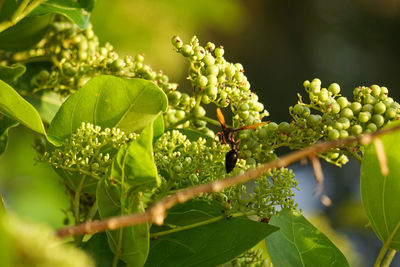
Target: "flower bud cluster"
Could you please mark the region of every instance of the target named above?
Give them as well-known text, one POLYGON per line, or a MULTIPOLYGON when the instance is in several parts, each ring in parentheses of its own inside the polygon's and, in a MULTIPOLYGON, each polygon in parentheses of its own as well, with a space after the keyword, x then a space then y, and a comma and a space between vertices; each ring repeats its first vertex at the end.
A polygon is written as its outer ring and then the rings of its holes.
MULTIPOLYGON (((225 169, 225 155, 231 148, 227 145, 223 145, 216 143, 211 145, 207 144, 205 139, 200 138, 196 141, 191 141, 183 134, 177 130, 165 132, 157 141, 154 146, 155 161, 157 166, 160 177, 163 182, 157 193, 156 199, 163 197, 169 192, 195 185, 212 182, 218 179, 224 179, 227 175, 225 169)), ((213 199, 219 201, 227 210, 227 212, 253 212, 267 219, 274 214, 280 209, 286 207, 293 208, 297 207, 294 203, 292 189, 297 187, 297 183, 292 172, 287 169, 281 169, 262 176, 257 183, 258 185, 250 195, 245 193, 252 190, 245 185, 237 185, 226 189, 221 192, 206 196, 207 199, 213 199)), ((250 165, 240 158, 232 174, 234 175, 249 169, 250 165)))
POLYGON ((107 128, 102 130, 100 126, 95 126, 92 124, 83 122, 80 128, 78 128, 76 133, 72 134, 70 138, 66 140, 63 146, 55 149, 51 152, 45 152, 42 160, 46 161, 56 168, 66 169, 65 170, 88 174, 92 177, 99 178, 107 173, 112 162, 113 155, 117 152, 120 147, 136 137, 135 133, 126 134, 118 128, 107 128))

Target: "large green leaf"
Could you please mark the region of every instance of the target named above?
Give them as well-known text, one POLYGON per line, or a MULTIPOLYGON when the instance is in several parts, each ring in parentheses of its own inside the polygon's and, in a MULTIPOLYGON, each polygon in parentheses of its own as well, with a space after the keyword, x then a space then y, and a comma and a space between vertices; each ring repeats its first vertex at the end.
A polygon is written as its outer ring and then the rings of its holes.
POLYGON ((385 135, 379 138, 382 141, 387 159, 387 164, 389 171, 387 176, 382 175, 374 144, 371 144, 366 147, 361 166, 361 193, 363 205, 371 225, 376 234, 384 243, 389 242, 390 247, 400 252, 400 234, 399 230, 400 224, 400 211, 399 213, 400 199, 399 197, 400 193, 400 132, 399 131, 385 135))
POLYGON ((74 94, 65 101, 51 123, 48 132, 49 137, 60 142, 72 134, 80 127, 82 122, 88 122, 106 128, 116 127, 126 132, 138 132, 151 122, 162 112, 166 110, 167 106, 167 98, 163 91, 157 87, 154 83, 141 79, 126 79, 118 78, 113 76, 103 75, 94 78, 87 83, 74 94))
POLYGON ((38 43, 42 39, 46 33, 49 26, 53 19, 54 15, 52 14, 45 14, 47 15, 34 16, 30 16, 25 18, 18 23, 14 26, 0 33, 0 48, 9 51, 20 51, 28 49, 32 47, 38 43))
MULTIPOLYGON (((153 139, 152 128, 152 122, 141 132, 140 136, 119 150, 113 161, 112 168, 109 176, 102 179, 97 188, 97 203, 100 216, 103 220, 109 217, 144 211, 143 192, 149 191, 159 184, 159 180, 153 158, 152 143, 153 139)), ((148 224, 141 224, 107 232, 108 242, 112 251, 120 258, 130 266, 143 266, 148 254, 149 248, 149 229, 148 224)))
POLYGON ((223 207, 219 204, 214 202, 210 203, 198 200, 194 200, 174 207, 168 213, 168 217, 166 218, 165 225, 172 226, 169 233, 162 235, 162 231, 169 230, 164 227, 152 227, 153 235, 158 236, 151 243, 149 256, 145 266, 217 266, 233 259, 254 246, 265 237, 279 228, 263 223, 253 221, 243 217, 229 219, 222 215, 223 207), (183 225, 186 229, 178 231, 183 225))
POLYGON ((48 0, 42 4, 38 7, 31 13, 34 15, 40 15, 50 13, 57 13, 63 15, 67 17, 76 24, 82 29, 86 28, 89 22, 90 14, 87 10, 92 8, 91 3, 86 3, 88 9, 84 9, 77 1, 69 0, 48 0))
POLYGON ((9 118, 8 117, 1 114, 0 115, 0 156, 6 150, 8 142, 8 133, 9 129, 18 125, 18 122, 9 118))
POLYGON ((50 124, 59 109, 62 104, 62 100, 59 95, 53 92, 49 91, 50 92, 42 92, 27 96, 26 99, 35 107, 39 114, 42 120, 47 123, 50 124))
POLYGON ((0 112, 8 117, 21 123, 27 127, 35 131, 44 135, 46 134, 43 125, 42 121, 38 113, 34 107, 17 93, 15 90, 6 83, 0 80, 0 112))
POLYGON ((8 66, 4 66, 0 65, 0 80, 2 80, 10 84, 12 82, 22 75, 26 71, 26 67, 23 65, 8 66))
POLYGON ((346 259, 339 249, 322 233, 310 223, 307 219, 297 212, 289 210, 283 210, 277 215, 272 217, 269 223, 276 226, 280 227, 280 230, 269 236, 266 240, 269 254, 274 267, 301 266, 334 266, 341 267, 349 265, 346 259))
MULTIPOLYGON (((85 252, 86 252, 95 260, 96 266, 97 267, 107 267, 112 266, 114 257, 114 255, 110 249, 108 245, 107 236, 103 231, 92 236, 87 242, 83 243, 82 248, 85 252)), ((123 266, 123 262, 122 264, 121 260, 117 266, 123 266)))

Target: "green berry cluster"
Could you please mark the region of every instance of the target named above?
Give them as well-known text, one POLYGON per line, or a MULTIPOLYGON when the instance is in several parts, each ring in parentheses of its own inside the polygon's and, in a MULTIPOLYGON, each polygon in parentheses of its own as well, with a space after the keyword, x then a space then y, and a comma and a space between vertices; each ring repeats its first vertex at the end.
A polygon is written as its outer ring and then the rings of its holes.
MULTIPOLYGON (((225 155, 230 149, 229 145, 213 144, 211 145, 207 144, 205 139, 200 138, 196 141, 191 141, 183 134, 177 130, 165 132, 157 141, 154 146, 154 150, 155 160, 162 183, 154 199, 155 201, 176 190, 199 184, 206 183, 225 178, 227 175, 225 169, 225 155)), ((291 170, 285 169, 271 171, 258 179, 257 184, 252 193, 247 194, 251 189, 246 185, 239 185, 228 188, 222 192, 205 196, 206 199, 213 199, 218 201, 227 209, 227 213, 244 212, 258 215, 263 218, 268 218, 277 212, 277 210, 284 208, 297 208, 293 200, 293 194, 292 189, 297 189, 297 183, 291 170)), ((240 158, 232 174, 237 174, 246 170, 252 166, 240 158)))
POLYGON ((253 124, 259 122, 264 116, 268 116, 268 112, 264 110, 263 104, 258 101, 258 97, 250 91, 250 84, 244 74, 243 66, 239 63, 234 64, 225 60, 224 55, 224 48, 209 42, 204 46, 200 46, 198 38, 194 36, 187 45, 177 36, 172 37, 172 43, 178 52, 189 60, 188 80, 190 80, 192 85, 193 91, 196 101, 196 106, 192 108, 197 108, 201 102, 205 104, 213 103, 220 107, 225 107, 230 106, 234 114, 233 126, 236 127, 253 124))
POLYGON ((118 128, 107 128, 102 130, 100 126, 94 126, 94 124, 82 122, 81 127, 77 129, 76 133, 72 134, 70 138, 65 141, 63 146, 55 149, 51 152, 45 152, 43 156, 42 160, 48 162, 55 168, 87 175, 95 179, 95 183, 104 175, 107 173, 111 165, 113 157, 120 147, 131 140, 135 139, 137 135, 134 133, 126 134, 118 128))
MULTIPOLYGON (((365 133, 370 133, 380 129, 392 121, 400 118, 400 105, 388 96, 388 88, 375 85, 368 87, 358 87, 354 89, 354 101, 352 102, 340 94, 340 86, 336 83, 331 84, 326 88, 321 88, 321 82, 318 78, 313 80, 304 82, 304 87, 309 96, 310 102, 305 104, 299 94, 299 103, 288 109, 293 119, 291 122, 283 122, 279 123, 271 122, 257 130, 253 135, 258 134, 259 140, 262 144, 260 154, 267 154, 279 147, 286 146, 292 149, 300 149, 308 145, 313 144, 322 139, 329 140, 335 140, 365 133)), ((329 162, 340 166, 348 162, 348 154, 358 158, 359 147, 355 144, 344 148, 333 149, 327 153, 320 156, 329 162)))
POLYGON ((160 71, 156 72, 148 65, 144 64, 144 56, 140 54, 134 57, 128 56, 121 58, 114 50, 112 45, 107 42, 104 46, 100 46, 98 38, 94 33, 91 24, 84 30, 79 29, 74 23, 60 16, 58 16, 46 35, 33 49, 26 51, 15 53, 0 52, 0 62, 11 64, 19 63, 26 64, 31 64, 45 63, 40 66, 35 66, 35 69, 40 69, 30 78, 30 91, 36 92, 44 90, 51 90, 64 97, 73 93, 81 87, 89 80, 94 77, 103 74, 107 74, 122 77, 131 78, 135 77, 153 81, 166 92, 177 88, 177 84, 173 83, 169 83, 169 78, 160 71))

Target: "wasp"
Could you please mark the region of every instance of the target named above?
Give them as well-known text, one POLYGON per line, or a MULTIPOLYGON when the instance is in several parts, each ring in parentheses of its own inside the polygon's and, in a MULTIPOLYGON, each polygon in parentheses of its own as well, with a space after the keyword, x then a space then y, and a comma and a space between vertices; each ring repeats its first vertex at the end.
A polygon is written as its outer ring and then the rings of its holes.
POLYGON ((233 128, 226 125, 224 116, 220 108, 217 108, 217 117, 220 123, 222 128, 222 132, 217 132, 215 138, 220 135, 220 140, 221 144, 230 144, 231 149, 225 156, 225 168, 227 173, 231 172, 235 166, 237 162, 239 151, 240 140, 236 138, 235 133, 243 130, 250 129, 254 129, 259 126, 266 124, 268 122, 263 122, 255 124, 242 127, 237 129, 233 129, 233 128))

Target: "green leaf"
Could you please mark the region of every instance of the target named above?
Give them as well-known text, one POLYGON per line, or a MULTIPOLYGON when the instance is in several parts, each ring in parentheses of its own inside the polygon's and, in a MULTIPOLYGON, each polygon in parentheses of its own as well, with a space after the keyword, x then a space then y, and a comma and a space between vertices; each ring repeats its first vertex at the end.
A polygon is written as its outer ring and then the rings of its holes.
POLYGON ((349 265, 346 259, 339 249, 322 233, 316 228, 304 217, 299 212, 288 210, 283 210, 277 215, 272 217, 269 223, 276 226, 280 227, 280 230, 269 236, 266 240, 268 251, 274 267, 299 266, 336 266, 341 267, 349 265))
MULTIPOLYGON (((138 212, 144 212, 143 196, 142 192, 150 191, 160 183, 153 157, 152 145, 153 137, 152 122, 141 133, 141 135, 119 150, 113 161, 110 174, 109 176, 101 180, 97 188, 97 203, 100 216, 103 219, 113 216, 123 215, 138 212)), ((148 254, 149 246, 149 231, 148 224, 143 224, 107 232, 108 241, 111 249, 115 255, 131 266, 143 266, 148 254)))
POLYGON ((36 108, 42 120, 47 123, 50 124, 62 104, 62 100, 61 100, 60 96, 53 92, 49 91, 50 92, 36 93, 38 94, 29 95, 25 98, 36 108))
POLYGON ((250 220, 244 217, 228 219, 221 215, 221 211, 224 210, 221 205, 215 202, 211 203, 199 200, 195 200, 173 207, 169 212, 164 225, 172 226, 169 233, 162 235, 161 230, 166 231, 165 227, 152 227, 153 235, 158 237, 151 241, 149 256, 145 266, 217 266, 225 263, 233 259, 254 246, 265 237, 278 229, 270 225, 250 220), (178 231, 181 226, 185 226, 184 230, 178 231))
POLYGON ((164 132, 164 122, 163 115, 161 112, 158 117, 154 120, 153 127, 153 141, 156 141, 164 132))
MULTIPOLYGON (((75 1, 71 0, 48 0, 42 4, 38 7, 31 13, 34 15, 39 15, 51 13, 55 13, 63 15, 67 17, 76 24, 79 28, 84 29, 87 27, 89 21, 90 15, 88 9, 84 9, 80 4, 75 1)), ((90 3, 87 3, 87 7, 90 9, 91 8, 90 3)))
POLYGON ((89 12, 91 12, 93 9, 95 4, 95 0, 78 0, 79 5, 84 9, 89 12))
MULTIPOLYGON (((114 255, 110 249, 108 245, 107 237, 106 233, 102 232, 94 235, 86 242, 82 244, 82 249, 86 252, 95 260, 96 266, 97 267, 107 267, 112 266, 114 257, 114 255)), ((121 260, 117 266, 123 266, 123 262, 122 264, 121 260)))
POLYGON ((10 84, 10 83, 14 81, 23 74, 25 73, 26 69, 27 68, 23 65, 18 64, 20 65, 10 66, 4 66, 0 65, 0 80, 2 80, 10 84))
POLYGON ((163 91, 158 86, 151 82, 141 79, 126 79, 118 78, 113 76, 103 75, 92 79, 65 101, 57 113, 49 127, 48 132, 49 137, 53 140, 61 143, 79 128, 82 122, 88 122, 106 128, 116 127, 126 132, 138 132, 155 119, 162 112, 166 110, 167 106, 167 98, 163 91))
POLYGON ((27 127, 41 134, 46 135, 41 118, 35 108, 28 102, 23 98, 11 87, 6 83, 0 80, 0 112, 12 119, 18 121, 27 127))
POLYGON ((0 49, 8 51, 19 51, 26 50, 32 47, 38 43, 42 39, 46 33, 49 26, 53 19, 54 15, 52 14, 45 14, 47 15, 35 16, 30 16, 25 18, 18 23, 12 27, 0 33, 0 49))
POLYGON ((8 133, 9 129, 10 129, 17 126, 19 124, 16 121, 9 118, 8 117, 1 114, 0 115, 0 156, 6 150, 8 142, 8 133))
MULTIPOLYGON (((396 131, 379 137, 383 144, 387 160, 387 164, 389 171, 387 176, 382 175, 374 144, 372 143, 366 147, 361 166, 361 194, 363 205, 371 225, 373 229, 381 241, 385 243, 388 242, 389 246, 395 250, 400 251, 400 233, 398 230, 400 226, 400 214, 398 211, 400 203, 400 148, 400 132, 396 131)), ((392 123, 391 126, 398 125, 400 123, 392 123)))
POLYGON ((132 141, 126 146, 122 147, 118 152, 113 161, 110 175, 115 180, 123 182, 129 186, 130 190, 137 192, 141 191, 150 190, 157 186, 162 182, 159 179, 156 166, 154 162, 152 145, 153 137, 153 129, 152 124, 149 124, 141 133, 139 137, 132 141))
POLYGON ((1 194, 0 197, 0 217, 4 216, 2 215, 6 213, 5 203, 3 198, 1 194))

